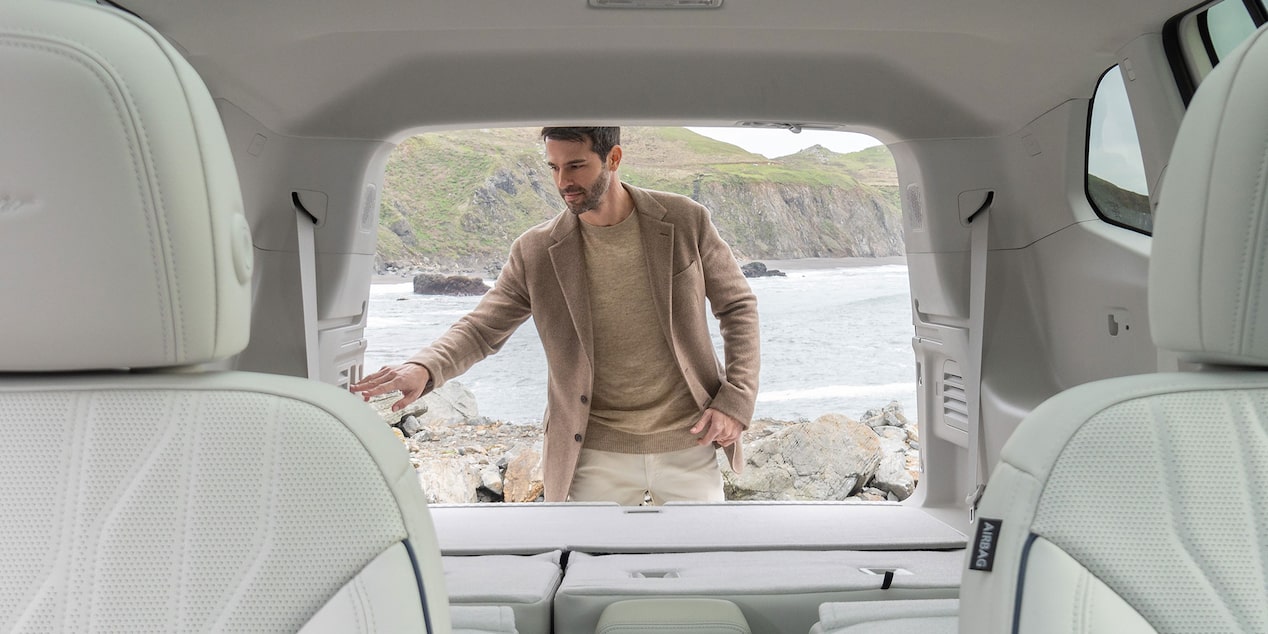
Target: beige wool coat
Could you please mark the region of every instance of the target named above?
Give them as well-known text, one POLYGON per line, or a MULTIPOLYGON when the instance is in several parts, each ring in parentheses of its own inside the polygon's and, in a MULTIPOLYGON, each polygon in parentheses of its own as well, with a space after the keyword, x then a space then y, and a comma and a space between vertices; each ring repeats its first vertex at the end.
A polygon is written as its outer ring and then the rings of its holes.
MULTIPOLYGON (((476 308, 433 343, 408 361, 428 368, 432 378, 428 391, 465 372, 476 362, 498 351, 516 328, 532 315, 549 364, 543 466, 546 501, 566 501, 586 431, 593 378, 593 348, 591 314, 578 217, 566 211, 528 230, 515 241, 495 287, 486 294, 476 308)), ((754 410, 759 375, 759 335, 756 299, 726 243, 719 236, 705 208, 687 197, 624 185, 634 201, 656 311, 665 337, 699 409, 714 408, 748 426, 754 410), (706 321, 705 298, 719 322, 725 350, 725 366, 716 357, 706 321)), ((725 449, 734 470, 744 465, 739 442, 725 449)))

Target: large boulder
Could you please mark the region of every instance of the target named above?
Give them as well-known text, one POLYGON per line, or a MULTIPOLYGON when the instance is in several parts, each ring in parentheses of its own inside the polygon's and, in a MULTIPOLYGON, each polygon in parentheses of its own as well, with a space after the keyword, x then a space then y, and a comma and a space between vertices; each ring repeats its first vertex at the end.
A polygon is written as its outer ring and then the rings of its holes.
POLYGON ((460 456, 432 460, 419 464, 416 469, 418 480, 429 504, 446 503, 477 503, 477 490, 481 483, 480 476, 472 461, 460 456))
POLYGON ((536 448, 526 448, 508 461, 504 476, 503 489, 503 500, 508 503, 537 501, 544 491, 542 456, 536 448))
POLYGON ((413 278, 414 294, 459 296, 482 295, 490 289, 481 278, 460 276, 448 276, 431 273, 419 273, 413 278))
POLYGON ((764 277, 776 276, 783 277, 787 275, 783 272, 775 269, 768 269, 764 263, 755 261, 746 264, 741 267, 742 274, 747 278, 764 277))
POLYGON ((735 500, 844 500, 860 490, 875 474, 881 462, 881 449, 878 435, 865 425, 839 414, 827 414, 812 422, 790 425, 753 444, 747 457, 745 470, 740 475, 724 469, 724 478, 727 498, 735 500))
POLYGON ((450 381, 419 399, 425 406, 425 411, 414 415, 422 426, 469 424, 480 419, 475 395, 463 384, 450 381))
POLYGON ((882 425, 874 428, 874 432, 878 434, 881 460, 870 486, 892 494, 900 501, 909 497, 915 490, 918 475, 908 469, 909 433, 900 427, 882 425))
POLYGON ((414 418, 405 434, 411 437, 424 427, 439 425, 454 425, 467 424, 480 420, 477 403, 474 394, 466 387, 457 381, 451 381, 395 412, 391 410, 392 405, 401 399, 403 395, 399 390, 370 398, 369 404, 383 420, 393 426, 402 425, 408 416, 414 418))

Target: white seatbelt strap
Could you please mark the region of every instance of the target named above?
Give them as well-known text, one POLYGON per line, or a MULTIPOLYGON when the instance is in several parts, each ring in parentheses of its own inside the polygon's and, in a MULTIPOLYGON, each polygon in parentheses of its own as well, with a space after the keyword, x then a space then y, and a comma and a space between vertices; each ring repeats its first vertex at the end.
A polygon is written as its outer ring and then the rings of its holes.
POLYGON ((318 379, 320 375, 317 317, 315 250, 315 218, 304 208, 297 195, 293 195, 295 210, 298 245, 298 255, 301 285, 304 336, 307 378, 318 379))
POLYGON ((968 219, 971 229, 971 252, 969 322, 969 374, 966 381, 969 421, 969 457, 974 486, 966 498, 970 511, 970 524, 974 521, 977 507, 985 488, 988 475, 982 415, 982 373, 985 300, 990 211, 995 192, 989 191, 982 205, 968 219))

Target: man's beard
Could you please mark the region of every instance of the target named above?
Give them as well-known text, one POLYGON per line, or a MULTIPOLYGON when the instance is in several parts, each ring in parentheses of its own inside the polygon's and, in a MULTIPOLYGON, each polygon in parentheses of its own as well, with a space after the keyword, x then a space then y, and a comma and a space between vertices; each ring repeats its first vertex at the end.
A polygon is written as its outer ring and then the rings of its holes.
POLYGON ((565 203, 571 213, 578 215, 598 208, 609 187, 610 174, 605 170, 587 190, 577 186, 571 187, 565 190, 560 190, 561 197, 567 193, 582 193, 586 194, 581 200, 575 203, 570 203, 565 198, 565 203))

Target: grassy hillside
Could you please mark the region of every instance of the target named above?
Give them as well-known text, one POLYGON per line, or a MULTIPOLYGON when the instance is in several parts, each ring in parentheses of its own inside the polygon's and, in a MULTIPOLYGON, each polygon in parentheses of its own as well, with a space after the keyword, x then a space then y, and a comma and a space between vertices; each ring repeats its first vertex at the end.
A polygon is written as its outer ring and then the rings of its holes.
POLYGON ((1087 180, 1087 191, 1090 199, 1103 215, 1112 220, 1148 232, 1152 231, 1153 221, 1152 210, 1148 196, 1121 188, 1110 182, 1089 173, 1087 180))
MULTIPOLYGON (((535 129, 489 129, 423 135, 404 141, 388 162, 379 231, 379 263, 405 267, 482 270, 501 262, 512 240, 529 227, 564 209, 546 166, 542 147, 535 129)), ((897 182, 892 158, 885 148, 877 147, 850 154, 838 154, 817 146, 774 160, 681 128, 631 128, 622 129, 624 156, 621 178, 630 184, 688 195, 713 208, 721 231, 740 255, 764 250, 746 243, 738 227, 754 225, 746 213, 782 214, 778 205, 755 203, 756 198, 850 199, 850 207, 868 207, 857 200, 875 201, 885 219, 883 233, 899 232, 897 182), (725 192, 727 201, 710 200, 725 192)), ((762 253, 763 257, 794 257, 823 250, 814 244, 803 250, 798 242, 763 236, 764 244, 779 245, 786 253, 762 253)), ((876 251, 876 247, 827 249, 837 255, 876 251)))

